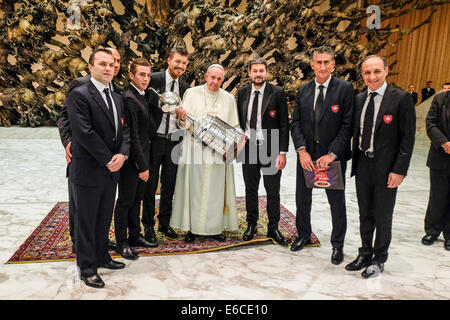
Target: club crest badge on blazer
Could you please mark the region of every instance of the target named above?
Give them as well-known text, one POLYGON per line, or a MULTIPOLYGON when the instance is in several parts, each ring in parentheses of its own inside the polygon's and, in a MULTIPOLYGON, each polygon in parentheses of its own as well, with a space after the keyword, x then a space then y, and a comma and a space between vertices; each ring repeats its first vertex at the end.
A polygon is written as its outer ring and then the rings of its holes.
POLYGON ((386 124, 390 124, 391 123, 393 119, 392 115, 384 115, 383 119, 386 124))
POLYGON ((333 105, 332 104, 331 109, 334 113, 337 113, 339 110, 339 105, 333 105))
POLYGON ((276 112, 277 111, 273 110, 269 112, 269 115, 273 118, 275 118, 276 114, 276 112))
POLYGON ((122 128, 124 125, 124 120, 122 116, 121 118, 122 128))

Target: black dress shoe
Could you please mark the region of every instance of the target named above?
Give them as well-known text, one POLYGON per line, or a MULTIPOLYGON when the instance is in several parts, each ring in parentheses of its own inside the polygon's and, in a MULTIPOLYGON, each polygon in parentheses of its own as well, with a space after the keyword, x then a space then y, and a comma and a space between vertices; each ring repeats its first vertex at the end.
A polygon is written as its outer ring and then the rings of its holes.
POLYGON ((191 243, 195 241, 196 236, 192 233, 189 230, 185 237, 184 242, 189 243, 191 243))
POLYGON ((212 236, 213 239, 220 242, 225 242, 226 240, 226 236, 222 233, 217 235, 212 236))
POLYGON ((346 265, 345 269, 349 271, 357 271, 362 269, 372 264, 371 257, 372 256, 364 256, 358 255, 356 259, 347 265, 346 265))
POLYGON ((178 234, 169 226, 159 226, 158 231, 161 232, 168 237, 174 239, 178 238, 178 234))
POLYGON ((116 252, 122 256, 124 258, 128 260, 137 260, 139 256, 138 255, 136 252, 132 251, 132 249, 127 245, 117 245, 116 248, 116 252))
POLYGON ((438 237, 430 235, 425 235, 422 239, 421 241, 423 245, 427 245, 428 246, 433 244, 435 240, 437 240, 438 237))
MULTIPOLYGON (((140 237, 136 238, 130 237, 128 241, 129 241, 129 245, 132 247, 136 247, 153 248, 159 246, 155 238, 155 242, 150 242, 145 239, 147 238, 140 237)), ((149 237, 150 240, 153 237, 149 237)))
POLYGON ((286 245, 287 243, 285 238, 280 232, 278 229, 269 229, 267 235, 268 237, 273 239, 277 244, 282 245, 286 245))
POLYGON ((290 250, 293 251, 299 251, 303 249, 306 244, 311 244, 311 240, 309 239, 305 239, 297 237, 291 246, 290 250))
POLYGON ((95 276, 87 277, 82 277, 81 275, 80 279, 88 286, 95 288, 102 288, 106 285, 105 284, 98 274, 93 275, 95 276))
POLYGON ((343 262, 343 257, 344 257, 342 248, 333 248, 331 259, 331 262, 336 265, 338 265, 343 262))
POLYGON ((256 225, 249 224, 247 229, 244 233, 243 235, 243 239, 244 241, 248 241, 252 240, 254 236, 257 232, 257 228, 256 225))
POLYGON ((121 269, 125 268, 126 265, 124 263, 112 260, 99 266, 99 268, 104 268, 114 270, 121 269))
POLYGON ((445 240, 444 245, 444 247, 445 249, 450 251, 450 239, 446 239, 448 240, 445 240))
POLYGON ((157 240, 155 232, 153 228, 154 227, 146 227, 145 230, 145 240, 149 243, 154 244, 156 243, 157 245, 157 240))
POLYGON ((367 279, 369 278, 373 278, 379 276, 379 274, 383 272, 384 270, 384 264, 379 262, 375 262, 375 260, 372 264, 367 267, 362 273, 362 277, 367 279))

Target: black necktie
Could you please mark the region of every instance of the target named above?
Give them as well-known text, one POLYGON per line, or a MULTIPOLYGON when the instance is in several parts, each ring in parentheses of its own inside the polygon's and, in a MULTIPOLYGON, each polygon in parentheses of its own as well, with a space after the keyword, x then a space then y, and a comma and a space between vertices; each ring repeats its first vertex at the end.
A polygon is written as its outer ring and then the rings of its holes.
POLYGON ((252 107, 250 122, 251 135, 256 133, 257 117, 258 110, 259 96, 260 91, 255 91, 254 93, 254 97, 252 107))
MULTIPOLYGON (((166 120, 165 135, 167 135, 169 130, 170 119, 170 115, 168 112, 166 115, 166 120)), ((175 80, 173 80, 171 84, 171 86, 170 91, 174 92, 175 80)))
POLYGON ((320 91, 316 101, 316 103, 314 111, 314 139, 318 144, 320 141, 320 136, 319 125, 321 112, 322 106, 324 100, 323 91, 324 86, 323 85, 319 85, 319 89, 320 91))
POLYGON ((374 102, 374 98, 377 94, 376 92, 372 92, 370 95, 370 99, 368 104, 364 115, 363 130, 361 142, 361 148, 363 152, 367 151, 369 149, 370 145, 373 123, 375 105, 374 102))
POLYGON ((115 121, 113 107, 112 101, 109 93, 109 89, 105 87, 104 92, 106 94, 107 104, 108 109, 112 117, 114 123, 115 125, 115 121))

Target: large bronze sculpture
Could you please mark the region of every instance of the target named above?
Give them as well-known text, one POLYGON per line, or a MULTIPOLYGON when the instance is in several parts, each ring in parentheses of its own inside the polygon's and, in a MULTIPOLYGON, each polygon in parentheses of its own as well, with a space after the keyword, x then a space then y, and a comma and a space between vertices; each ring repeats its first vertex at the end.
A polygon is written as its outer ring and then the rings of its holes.
MULTIPOLYGON (((368 53, 377 53, 388 44, 393 44, 422 25, 430 22, 432 13, 426 20, 413 28, 405 30, 385 24, 379 29, 369 29, 363 20, 370 15, 365 11, 369 5, 368 1, 306 0, 214 0, 209 1, 189 0, 108 0, 104 1, 84 0, 9 0, 0 2, 0 126, 16 125, 29 126, 54 125, 58 113, 64 101, 68 83, 73 78, 86 74, 87 64, 84 58, 92 48, 99 46, 115 46, 121 54, 123 71, 119 73, 119 82, 127 83, 125 68, 131 60, 140 55, 152 61, 155 70, 162 69, 167 58, 168 48, 176 44, 186 45, 192 52, 189 67, 185 75, 187 82, 201 82, 205 65, 218 62, 225 66, 231 77, 223 86, 228 92, 249 82, 246 67, 250 58, 255 55, 264 56, 269 62, 273 81, 284 86, 292 98, 300 83, 313 76, 308 57, 314 48, 326 44, 335 48, 337 64, 336 74, 340 77, 352 81, 356 88, 361 88, 362 83, 358 76, 357 62, 368 53), (399 35, 394 43, 389 43, 391 34, 399 35)), ((380 2, 382 21, 433 5, 448 3, 448 0, 423 1, 419 0, 389 0, 380 2)))

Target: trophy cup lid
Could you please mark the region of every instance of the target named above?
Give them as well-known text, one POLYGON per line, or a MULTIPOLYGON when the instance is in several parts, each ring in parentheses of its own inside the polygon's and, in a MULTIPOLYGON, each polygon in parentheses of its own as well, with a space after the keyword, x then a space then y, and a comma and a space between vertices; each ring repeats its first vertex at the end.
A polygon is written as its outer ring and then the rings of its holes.
POLYGON ((179 95, 175 92, 171 91, 167 91, 159 95, 159 107, 163 112, 168 113, 175 113, 177 108, 181 105, 181 99, 179 95))

